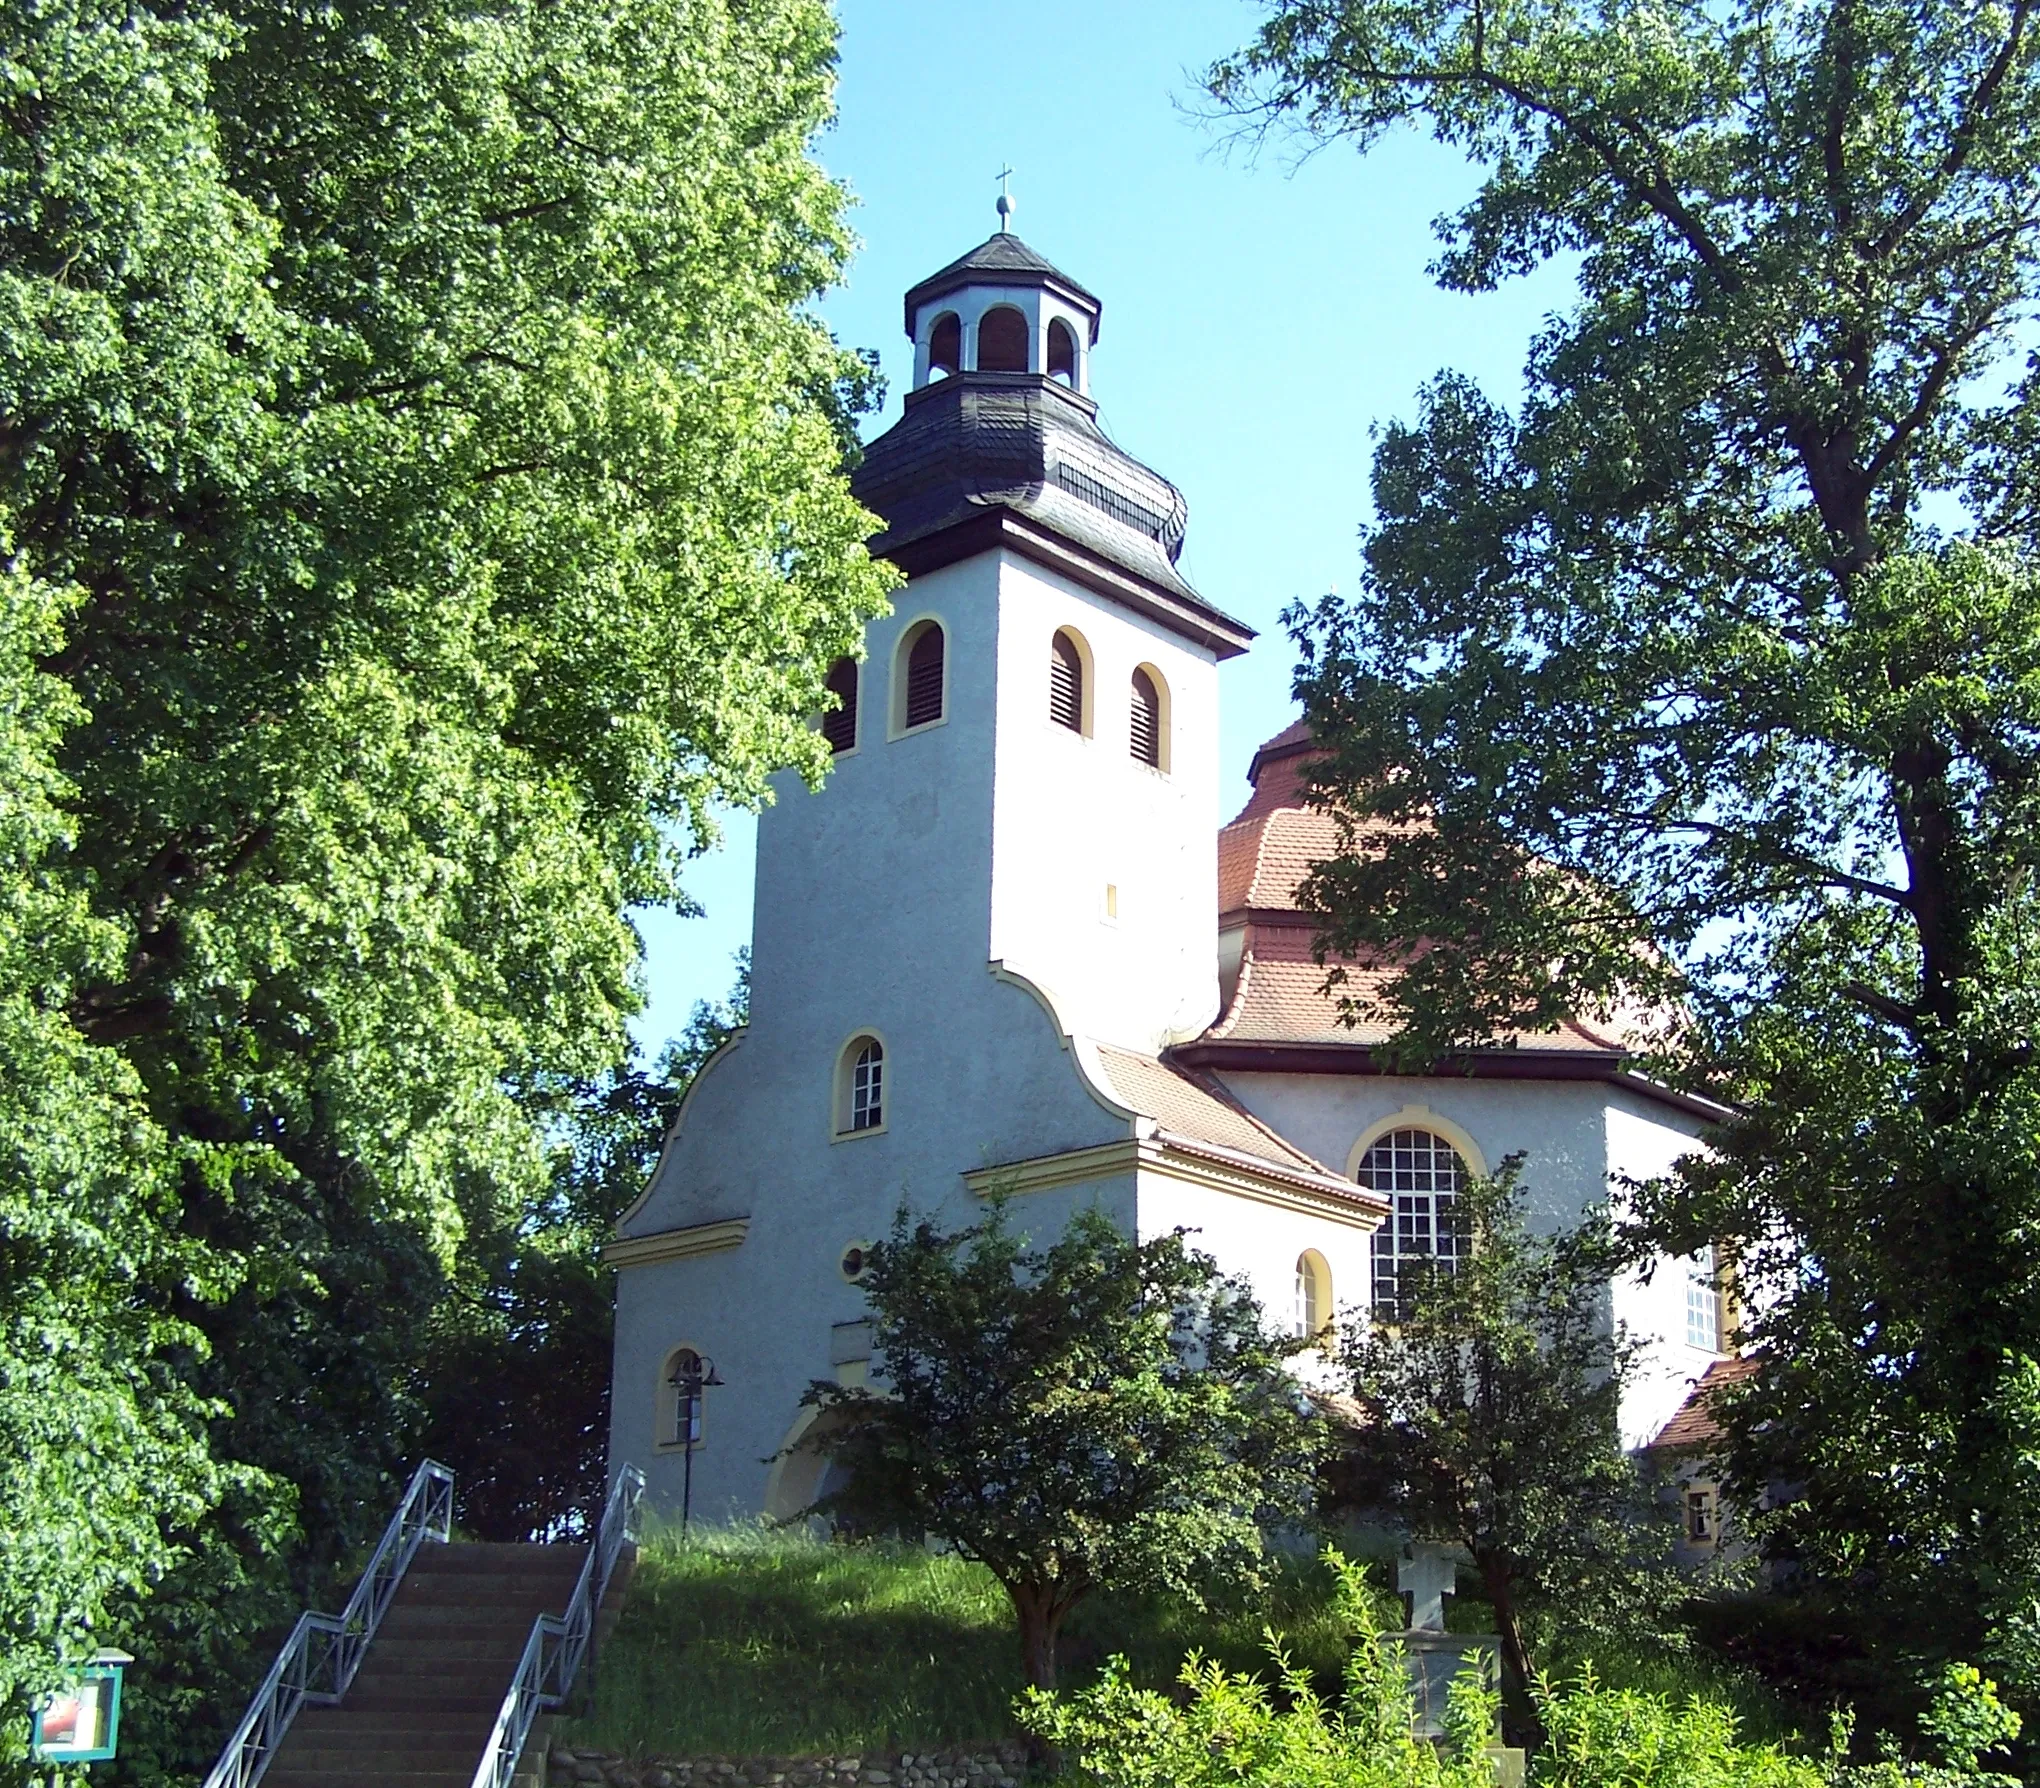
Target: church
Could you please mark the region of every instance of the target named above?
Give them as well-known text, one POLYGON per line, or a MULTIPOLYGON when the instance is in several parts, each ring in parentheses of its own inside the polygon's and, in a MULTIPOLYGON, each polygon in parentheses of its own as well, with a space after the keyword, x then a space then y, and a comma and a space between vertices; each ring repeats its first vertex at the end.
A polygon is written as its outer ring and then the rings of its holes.
MULTIPOLYGON (((703 1068, 684 1101, 647 1190, 618 1223, 611 1458, 645 1468, 652 1505, 714 1519, 795 1514, 815 1496, 824 1461, 801 1442, 811 1381, 864 1382, 873 1349, 858 1280, 902 1202, 951 1229, 972 1222, 990 1191, 1010 1194, 1016 1226, 1043 1239, 1088 1205, 1143 1237, 1183 1228, 1300 1337, 1375 1301, 1408 1255, 1451 1252, 1455 1188, 1521 1152, 1532 1222, 1558 1229, 1630 1177, 1663 1171, 1722 1112, 1635 1074, 1618 1039, 1581 1024, 1521 1038, 1430 1078, 1381 1073, 1368 1032, 1343 1026, 1310 953, 1315 921, 1296 900, 1307 866, 1336 850, 1334 824, 1298 792, 1313 741, 1300 723, 1258 749, 1246 807, 1221 825, 1217 666, 1249 648, 1253 634, 1193 590, 1178 569, 1187 509, 1178 490, 1105 436, 1091 394, 1101 303, 1005 228, 904 296, 915 366, 902 417, 868 447, 853 488, 884 525, 871 547, 908 574, 891 614, 868 625, 864 656, 830 672, 832 772, 818 792, 783 774, 759 825, 750 1020, 703 1068)), ((1712 1260, 1665 1261, 1608 1287, 1608 1314, 1648 1348, 1622 1409, 1625 1444, 1643 1446, 1725 1348, 1712 1260)))

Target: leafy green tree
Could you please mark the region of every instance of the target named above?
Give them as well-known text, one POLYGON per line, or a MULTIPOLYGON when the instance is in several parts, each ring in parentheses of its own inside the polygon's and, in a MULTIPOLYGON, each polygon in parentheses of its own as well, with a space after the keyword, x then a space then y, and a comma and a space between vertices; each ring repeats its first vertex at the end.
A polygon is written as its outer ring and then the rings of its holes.
POLYGON ((1476 292, 1559 255, 1577 266, 1578 301, 1536 336, 1515 410, 1446 374, 1378 445, 1362 593, 1295 611, 1303 697, 1330 756, 1318 789, 1347 822, 1347 849, 1310 878, 1327 953, 1389 968, 1378 1004, 1418 1060, 1581 1013, 1630 1019, 1686 1001, 1692 1022, 1657 1036, 1658 1070, 1736 1102, 1713 1157, 1698 1158, 1640 1200, 1649 1242, 1678 1252, 1736 1237, 1749 1333, 1766 1367, 1730 1412, 1746 1507, 1759 1487, 1793 1487, 1766 1518, 1773 1547, 1876 1611, 1892 1651, 1909 1625, 1946 1656, 1998 1651, 2022 1695, 2040 1690, 2032 1615, 2040 1585, 2040 1205, 2031 952, 2040 612, 2033 571, 2040 366, 2017 364, 2040 240, 2040 40, 2031 7, 1827 0, 1793 8, 1484 0, 1275 0, 1256 40, 1209 72, 1220 107, 1246 124, 1368 144, 1399 124, 1422 126, 1480 164, 1479 191, 1441 227, 1440 282, 1476 292))
POLYGON ((0 1583, 0 1760, 26 1751, 28 1702, 92 1647, 96 1628, 179 1559, 179 1540, 231 1484, 205 1445, 209 1409, 169 1365, 197 1337, 136 1295, 136 1284, 209 1269, 203 1253, 172 1234, 162 1219, 175 1208, 176 1158, 166 1136, 148 1121, 138 1084, 119 1059, 84 1043, 61 1015, 67 989, 100 970, 117 940, 49 861, 67 834, 61 803, 69 791, 53 760, 56 743, 77 715, 67 691, 34 662, 60 638, 65 602, 57 593, 10 571, 0 606, 0 1463, 0 1527, 9 1537, 0 1583))
POLYGON ((1559 1619, 1571 1641, 1623 1618, 1647 1620, 1653 1588, 1663 1601, 1662 1543, 1653 1544, 1642 1485, 1619 1443, 1619 1402, 1636 1349, 1608 1320, 1608 1285, 1620 1262, 1615 1236, 1605 1214, 1559 1236, 1533 1235, 1525 1224, 1517 1159, 1494 1180, 1471 1181, 1454 1203, 1465 1246, 1455 1270, 1421 1258, 1404 1263, 1393 1309, 1351 1317, 1340 1348, 1357 1413, 1329 1475, 1336 1503, 1388 1515, 1419 1540, 1464 1547, 1492 1607, 1512 1720, 1527 1732, 1535 1728, 1530 1624, 1559 1619))
POLYGON ((680 902, 683 850, 714 839, 713 806, 758 801, 773 768, 824 769, 807 716, 889 585, 840 473, 875 383, 809 312, 847 255, 842 196, 808 154, 829 109, 835 27, 822 0, 276 4, 50 0, 0 17, 0 536, 6 543, 10 714, 38 728, 5 849, 26 904, 0 967, 24 1070, 0 1086, 0 1131, 32 1139, 9 1192, 0 1327, 24 1349, 13 1386, 71 1374, 103 1397, 110 1512, 95 1522, 67 1503, 63 1471, 23 1476, 0 1599, 33 1633, 10 1650, 6 1720, 93 1624, 140 1655, 119 1773, 189 1775, 248 1677, 249 1645, 334 1580, 386 1515, 425 1423, 417 1376, 470 1234, 500 1235, 545 1201, 560 1089, 606 1073, 639 998, 631 905, 680 902), (146 1598, 106 1599, 170 1568, 146 1598))
POLYGON ((427 1414, 423 1450, 454 1469, 459 1523, 482 1540, 525 1540, 582 1530, 599 1511, 606 1489, 614 1310, 614 1273, 600 1258, 619 1216, 645 1189, 683 1098, 702 1064, 745 1022, 748 1008, 748 952, 743 952, 736 991, 725 1003, 697 1002, 686 1033, 669 1044, 649 1073, 630 1062, 565 1092, 554 1143, 548 1196, 509 1225, 483 1231, 491 1212, 479 1211, 462 1254, 456 1288, 437 1313, 419 1394, 427 1414))
POLYGON ((857 1525, 935 1535, 995 1574, 1014 1604, 1027 1683, 1054 1686, 1058 1632, 1071 1609, 1096 1588, 1161 1589, 1197 1604, 1218 1580, 1252 1581, 1263 1556, 1263 1530, 1308 1508, 1316 1429, 1250 1294, 1177 1233, 1134 1242, 1094 1207, 1080 1212, 1050 1247, 1031 1249, 996 1199, 982 1222, 949 1234, 899 1213, 889 1239, 874 1246, 864 1283, 874 1325, 877 1389, 816 1382, 806 1400, 821 1412, 812 1431, 840 1483, 816 1508, 857 1525))

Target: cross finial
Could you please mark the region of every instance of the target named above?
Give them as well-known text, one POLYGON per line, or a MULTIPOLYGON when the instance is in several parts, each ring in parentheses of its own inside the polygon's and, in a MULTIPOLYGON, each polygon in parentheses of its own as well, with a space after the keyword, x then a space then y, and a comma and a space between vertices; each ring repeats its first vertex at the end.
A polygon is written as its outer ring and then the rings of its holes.
POLYGON ((1014 171, 1008 164, 1002 168, 998 177, 1001 187, 1001 192, 995 206, 1000 219, 999 228, 1001 232, 1007 231, 1009 218, 1017 207, 1008 190, 1008 183, 1014 171))

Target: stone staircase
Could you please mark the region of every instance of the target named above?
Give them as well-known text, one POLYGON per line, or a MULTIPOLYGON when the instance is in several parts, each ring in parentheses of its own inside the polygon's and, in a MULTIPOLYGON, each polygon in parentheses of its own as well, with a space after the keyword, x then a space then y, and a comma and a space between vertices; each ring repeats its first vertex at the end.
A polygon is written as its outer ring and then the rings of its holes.
MULTIPOLYGON (((537 1616, 565 1611, 588 1549, 580 1545, 457 1543, 421 1547, 400 1583, 355 1679, 337 1706, 308 1706, 299 1711, 262 1778, 262 1788, 469 1788, 537 1616)), ((596 1625, 597 1645, 616 1618, 635 1556, 628 1548, 619 1556, 596 1625)), ((516 1780, 536 1784, 543 1780, 544 1734, 535 1730, 516 1780)))

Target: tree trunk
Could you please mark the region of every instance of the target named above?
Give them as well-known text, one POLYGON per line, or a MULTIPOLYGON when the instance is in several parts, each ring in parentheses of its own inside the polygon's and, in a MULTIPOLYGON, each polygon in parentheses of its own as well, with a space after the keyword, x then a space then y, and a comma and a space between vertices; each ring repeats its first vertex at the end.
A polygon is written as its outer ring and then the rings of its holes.
MULTIPOLYGON (((1028 1686, 1052 1693, 1056 1685, 1058 1637, 1063 1620, 1081 1592, 1071 1592, 1065 1586, 1032 1582, 1007 1582, 1006 1586, 1018 1620, 1024 1678, 1028 1686)), ((1059 1774, 1062 1766, 1061 1752, 1037 1734, 1028 1734, 1030 1760, 1043 1774, 1059 1774)))
POLYGON ((1037 1583, 1018 1583, 1006 1585, 1018 1619, 1024 1679, 1028 1685, 1052 1692, 1056 1684, 1056 1649, 1060 1626, 1067 1609, 1060 1605, 1054 1587, 1037 1583))
POLYGON ((1543 1740, 1543 1730, 1530 1692, 1531 1668, 1515 1602, 1512 1577, 1505 1557, 1499 1552, 1475 1548, 1475 1560, 1494 1613, 1497 1634, 1500 1642, 1504 1736, 1508 1743, 1533 1748, 1543 1740))

